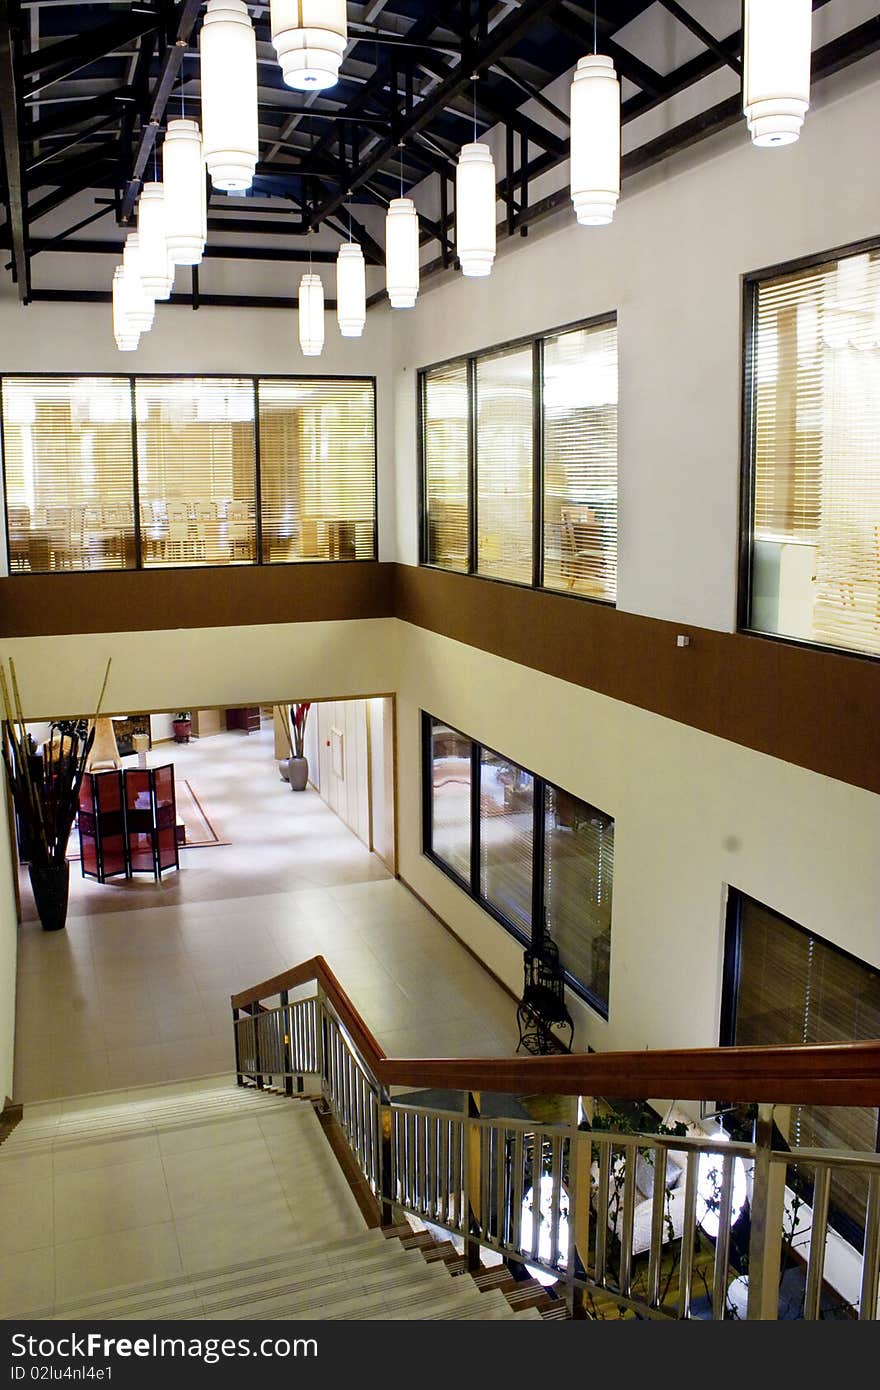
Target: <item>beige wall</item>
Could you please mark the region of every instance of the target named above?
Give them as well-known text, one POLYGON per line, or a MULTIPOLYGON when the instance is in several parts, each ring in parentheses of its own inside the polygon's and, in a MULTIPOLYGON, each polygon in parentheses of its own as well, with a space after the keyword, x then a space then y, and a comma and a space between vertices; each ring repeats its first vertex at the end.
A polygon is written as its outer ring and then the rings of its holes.
POLYGON ((318 704, 311 712, 317 716, 317 728, 320 794, 327 804, 367 847, 371 848, 370 823, 370 781, 367 701, 363 700, 340 700, 318 704), (334 747, 338 743, 340 756, 338 766, 334 754, 334 747))
POLYGON ((804 770, 402 623, 398 720, 400 874, 518 995, 522 978, 521 947, 421 854, 419 710, 425 709, 615 817, 615 871, 612 931, 610 1020, 606 1023, 585 1006, 577 1012, 576 1047, 600 1049, 715 1045, 719 1036, 725 884, 732 884, 879 968, 877 904, 880 899, 880 797, 804 770))

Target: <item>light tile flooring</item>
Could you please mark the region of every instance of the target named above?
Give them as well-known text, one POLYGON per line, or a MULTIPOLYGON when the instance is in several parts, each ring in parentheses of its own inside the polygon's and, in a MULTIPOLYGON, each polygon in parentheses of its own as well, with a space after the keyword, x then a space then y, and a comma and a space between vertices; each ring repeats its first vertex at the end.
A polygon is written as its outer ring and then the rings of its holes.
POLYGON ((389 1055, 505 1055, 515 1049, 515 1002, 327 808, 314 791, 294 795, 278 776, 269 727, 256 734, 223 734, 186 745, 159 745, 150 756, 154 764, 174 760, 178 777, 187 777, 228 846, 183 849, 181 870, 155 884, 148 878, 99 885, 81 878, 77 862, 71 865, 71 903, 66 930, 46 934, 35 919, 25 871, 21 877, 25 920, 20 933, 17 1015, 15 1098, 24 1103, 220 1073, 232 1069, 230 995, 320 952, 325 956, 389 1055))
POLYGON ((83 879, 72 863, 69 922, 63 932, 45 933, 36 920, 25 871, 21 879, 25 921, 20 931, 15 1098, 25 1103, 25 1120, 69 1124, 81 1116, 96 1140, 19 1153, 11 1142, 0 1153, 0 1315, 41 1310, 128 1282, 161 1281, 364 1230, 362 1218, 321 1133, 291 1138, 288 1120, 275 1113, 103 1141, 89 1092, 117 1092, 137 1103, 162 1092, 136 1089, 176 1081, 196 1091, 234 1082, 229 995, 318 953, 324 954, 389 1055, 500 1055, 513 1051, 515 1002, 326 807, 314 791, 294 795, 277 774, 270 729, 256 735, 225 734, 185 746, 161 745, 150 755, 155 765, 173 758, 179 777, 187 777, 228 846, 184 849, 180 873, 101 885, 83 879), (334 1188, 321 1214, 302 1197, 302 1173, 318 1173, 334 1188))

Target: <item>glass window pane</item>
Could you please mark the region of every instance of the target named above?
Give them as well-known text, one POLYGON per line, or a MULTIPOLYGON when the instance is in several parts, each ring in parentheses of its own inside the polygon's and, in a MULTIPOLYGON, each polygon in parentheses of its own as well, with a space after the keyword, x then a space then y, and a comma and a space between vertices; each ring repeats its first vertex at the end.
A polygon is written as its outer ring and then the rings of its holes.
POLYGON ((433 853, 458 875, 466 885, 470 885, 471 831, 471 740, 436 720, 432 720, 431 745, 432 807, 431 844, 433 853))
POLYGON ((545 855, 544 874, 546 927, 559 950, 563 967, 607 1014, 608 1009, 613 881, 614 820, 571 794, 548 784, 545 795, 545 855))
POLYGON ((468 571, 469 519, 468 508, 469 446, 468 368, 466 363, 461 362, 427 372, 423 379, 423 436, 427 524, 426 559, 427 563, 458 571, 468 571))
POLYGON ((5 451, 4 463, 11 572, 62 570, 104 570, 134 567, 133 462, 130 383, 124 378, 44 377, 6 377, 1 384, 5 451))
MULTIPOLYGON (((740 1045, 817 1044, 876 1039, 880 1034, 880 972, 791 924, 766 906, 742 896, 739 935, 739 965, 733 1042, 740 1045)), ((791 1143, 799 1146, 873 1151, 877 1148, 878 1108, 812 1105, 792 1108, 791 1143)), ((832 1223, 841 1226, 848 1238, 856 1240, 864 1225, 867 1195, 867 1178, 856 1170, 837 1170, 831 1181, 832 1223)))
POLYGON ((525 935, 530 935, 532 914, 533 814, 534 785, 532 776, 517 765, 483 748, 481 753, 480 812, 480 895, 525 935))
POLYGON ((533 349, 531 345, 478 360, 476 368, 478 574, 530 585, 533 577, 533 520, 534 416, 533 349))
POLYGON ((618 372, 616 323, 576 330, 544 340, 543 420, 544 460, 544 585, 614 602, 617 589, 617 450, 618 372))
POLYGON ((375 390, 372 381, 313 380, 261 380, 259 384, 261 493, 263 558, 265 562, 373 559, 376 543, 376 487, 375 390))
POLYGON ((143 562, 145 567, 200 566, 253 563, 256 557, 256 467, 253 384, 249 380, 209 378, 163 378, 136 380, 138 475, 143 562))
POLYGON ((880 655, 880 252, 855 256, 758 284, 751 368, 753 503, 750 625, 757 630, 880 655))

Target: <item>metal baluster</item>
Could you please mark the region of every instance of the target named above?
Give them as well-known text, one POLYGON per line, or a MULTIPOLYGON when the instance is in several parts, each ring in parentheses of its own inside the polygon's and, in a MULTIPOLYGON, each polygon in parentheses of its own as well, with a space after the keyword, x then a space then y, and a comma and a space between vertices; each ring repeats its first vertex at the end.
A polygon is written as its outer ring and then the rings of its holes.
POLYGON ((654 1146, 654 1177, 653 1200, 651 1218, 651 1240, 649 1254, 648 1283, 647 1295, 650 1306, 658 1307, 659 1298, 660 1274, 662 1259, 665 1216, 667 1196, 666 1187, 667 1152, 664 1146, 654 1146))
POLYGON ((480 1112, 480 1093, 471 1091, 468 1095, 467 1106, 468 1123, 466 1136, 463 1143, 464 1189, 464 1199, 466 1206, 466 1223, 468 1232, 466 1248, 468 1271, 473 1272, 480 1268, 480 1232, 479 1215, 481 1187, 481 1143, 480 1128, 477 1122, 480 1112))
POLYGON ((559 1232, 562 1189, 562 1157, 563 1151, 561 1138, 557 1136, 551 1140, 551 1172, 552 1178, 551 1207, 550 1248, 548 1262, 552 1268, 557 1268, 559 1263, 559 1232))
POLYGON ((439 1122, 438 1179, 438 1214, 441 1222, 446 1223, 450 1221, 452 1190, 452 1177, 450 1161, 449 1137, 452 1123, 445 1117, 441 1117, 439 1122))
POLYGON ((491 1126, 483 1125, 480 1131, 480 1166, 481 1180, 479 1198, 478 1220, 481 1237, 490 1235, 490 1197, 489 1193, 491 1166, 490 1146, 491 1126))
POLYGON ((870 1173, 866 1215, 862 1275, 859 1306, 859 1320, 877 1320, 878 1293, 880 1293, 880 1172, 875 1170, 870 1173))
POLYGON ((700 1156, 698 1152, 689 1149, 686 1156, 685 1192, 681 1246, 678 1317, 684 1319, 690 1318, 692 1297, 693 1263, 696 1228, 696 1202, 700 1156))
POLYGON ((393 1151, 392 1128, 393 1117, 390 1098, 386 1090, 382 1089, 379 1095, 379 1124, 381 1139, 379 1169, 377 1175, 382 1227, 393 1224, 394 1174, 395 1165, 393 1151))
POLYGON ((731 1223, 731 1206, 734 1164, 734 1155, 725 1154, 722 1158, 722 1175, 720 1197, 720 1205, 718 1213, 719 1229, 716 1237, 712 1303, 714 1320, 722 1320, 725 1315, 726 1295, 728 1272, 730 1227, 731 1223))
POLYGON ((620 1289, 627 1296, 631 1293, 635 1199, 635 1173, 637 1153, 637 1145, 630 1145, 624 1151, 623 1202, 620 1266, 620 1289))
POLYGON ((507 1239, 506 1200, 509 1193, 508 1170, 508 1130, 500 1125, 496 1132, 496 1152, 495 1156, 496 1166, 496 1237, 500 1244, 505 1244, 507 1239))
POLYGON ((812 1204, 812 1223, 803 1315, 806 1320, 815 1320, 819 1318, 827 1236, 828 1216, 831 1176, 831 1167, 823 1165, 816 1168, 812 1204))
POLYGON ((240 1012, 238 1008, 232 1007, 233 1030, 237 1086, 243 1086, 244 1082, 244 1076, 241 1061, 240 1043, 239 1022, 240 1012))
POLYGON ((535 1131, 533 1138, 532 1169, 532 1231, 531 1252, 532 1260, 537 1261, 539 1248, 541 1217, 541 1188, 543 1169, 544 1131, 535 1131))
POLYGON ((511 1201, 509 1243, 513 1249, 519 1251, 522 1247, 523 1166, 524 1162, 524 1146, 523 1131, 518 1128, 514 1134, 512 1168, 511 1201))
POLYGON ((752 1189, 749 1249, 749 1280, 747 1313, 748 1319, 775 1320, 778 1315, 780 1262, 785 1209, 785 1164, 773 1162, 773 1143, 774 1123, 778 1124, 784 1136, 789 1126, 791 1109, 762 1103, 758 1106, 755 1129, 755 1153, 752 1189))
POLYGON ((598 1150, 598 1166, 599 1170, 597 1200, 596 1258, 595 1279, 598 1286, 605 1286, 607 1279, 607 1255, 611 1161, 612 1157, 611 1140, 601 1139, 596 1141, 598 1150))

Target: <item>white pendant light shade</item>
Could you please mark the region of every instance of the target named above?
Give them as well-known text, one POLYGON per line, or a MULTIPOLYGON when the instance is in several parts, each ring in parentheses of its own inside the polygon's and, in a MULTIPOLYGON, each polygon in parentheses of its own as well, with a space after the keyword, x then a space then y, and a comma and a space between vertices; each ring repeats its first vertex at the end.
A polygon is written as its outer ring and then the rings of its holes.
POLYGON ((112 306, 113 330, 117 348, 121 351, 133 351, 138 347, 139 332, 131 323, 128 317, 125 275, 124 267, 120 265, 114 269, 112 288, 112 306))
POLYGON ((340 248, 337 261, 337 317, 341 335, 345 337, 357 338, 362 336, 366 321, 366 282, 365 263, 361 247, 355 242, 343 244, 340 248))
POLYGON ((251 186, 258 157, 257 80, 256 41, 247 6, 240 0, 208 0, 200 38, 202 115, 204 156, 214 187, 231 192, 242 192, 251 186))
POLYGON ((173 281, 173 268, 169 280, 169 259, 166 232, 165 201, 164 188, 162 182, 148 182, 143 185, 138 204, 138 225, 141 280, 146 292, 158 301, 169 298, 173 281))
POLYGON ((127 316, 130 323, 141 332, 149 331, 152 326, 155 315, 155 303, 153 298, 144 287, 141 276, 141 266, 139 244, 140 240, 138 232, 132 232, 126 238, 123 254, 123 263, 127 316))
POLYGON ((462 147, 456 171, 456 248, 463 274, 470 277, 484 277, 490 275, 496 252, 496 173, 490 148, 486 143, 473 142, 462 147))
POLYGON ((392 307, 400 309, 414 307, 418 295, 420 276, 418 218, 414 202, 404 197, 391 200, 386 217, 386 287, 392 307))
POLYGON ((579 223, 586 225, 608 225, 612 220, 620 195, 620 153, 621 149, 620 88, 612 59, 599 53, 581 58, 574 75, 571 90, 571 195, 579 223))
POLYGON ((347 43, 347 0, 271 0, 271 33, 285 83, 296 90, 319 91, 334 86, 338 80, 340 67, 347 43))
POLYGON ((174 265, 197 265, 201 262, 205 244, 203 207, 204 197, 204 170, 200 129, 196 121, 182 118, 168 121, 163 149, 163 182, 165 195, 166 233, 169 257, 174 265))
POLYGON ((320 356, 323 350, 325 335, 324 312, 324 293, 321 278, 317 275, 309 273, 302 276, 299 289, 299 339, 304 356, 320 356))
POLYGON ((744 111, 754 144, 763 147, 790 144, 797 140, 809 105, 810 91, 812 29, 812 0, 745 0, 743 97, 744 111))

